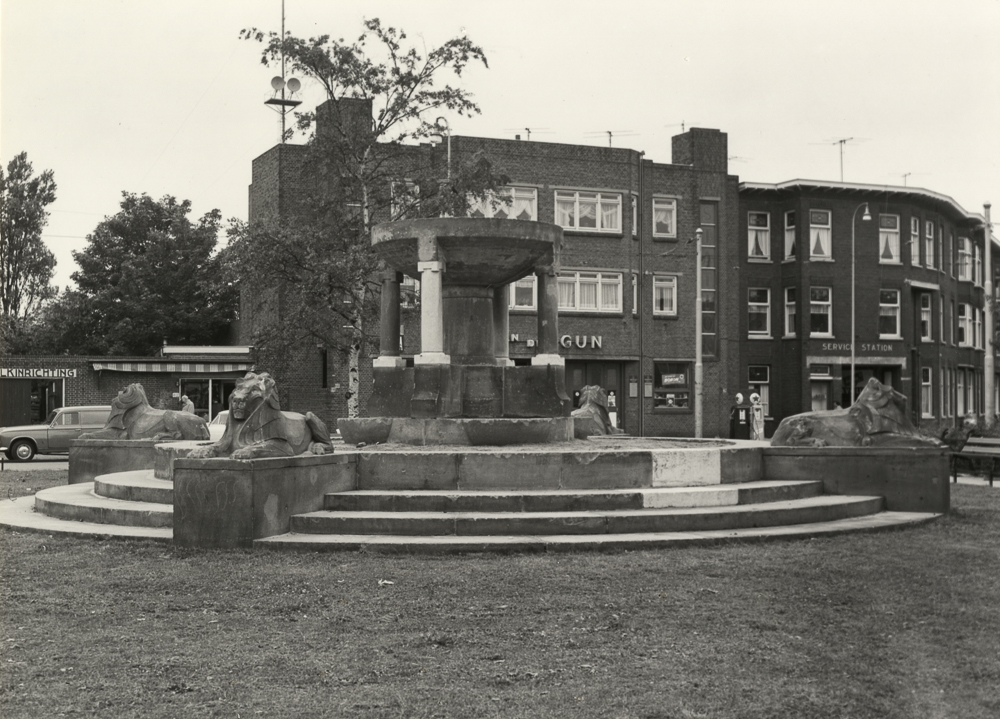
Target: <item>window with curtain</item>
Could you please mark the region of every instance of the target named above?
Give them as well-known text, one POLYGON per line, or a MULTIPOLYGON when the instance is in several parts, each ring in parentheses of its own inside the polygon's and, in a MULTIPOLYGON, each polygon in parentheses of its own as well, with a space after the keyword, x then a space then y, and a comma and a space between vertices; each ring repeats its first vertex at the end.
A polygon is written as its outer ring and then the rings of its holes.
POLYGON ((897 264, 901 263, 900 248, 899 216, 893 215, 879 214, 880 229, 879 242, 879 262, 885 264, 897 264))
POLYGON ((931 221, 925 221, 925 264, 927 268, 935 268, 935 236, 934 223, 931 221))
POLYGON ((810 287, 810 334, 816 336, 832 336, 832 290, 828 287, 810 287))
POLYGON ((749 212, 748 217, 748 257, 753 260, 765 260, 770 258, 770 246, 769 213, 761 212, 749 212))
POLYGON ((932 367, 921 367, 921 414, 924 418, 933 416, 933 410, 932 405, 933 395, 932 376, 933 378, 932 367))
POLYGON ((784 336, 793 338, 796 334, 796 287, 785 288, 784 306, 785 304, 785 315, 784 336))
POLYGON ((900 291, 892 289, 881 289, 879 295, 879 337, 887 339, 898 338, 900 331, 900 291))
POLYGON ((831 241, 832 226, 831 221, 831 212, 826 210, 810 210, 810 219, 809 251, 811 259, 828 259, 832 258, 831 241))
POLYGON ((510 285, 509 292, 509 309, 533 310, 536 309, 537 292, 536 276, 532 274, 516 281, 510 285))
POLYGON ((567 229, 577 229, 600 232, 621 232, 621 194, 571 191, 556 191, 555 196, 555 223, 567 229))
POLYGON ((665 198, 653 198, 653 233, 654 237, 663 237, 676 238, 676 200, 665 198))
POLYGON ((559 306, 560 311, 621 312, 622 302, 622 275, 618 273, 611 273, 580 271, 562 271, 558 276, 559 306))
POLYGON ((748 331, 751 336, 770 336, 770 290, 766 288, 748 288, 748 331))
POLYGON ((920 220, 916 217, 911 217, 910 230, 910 241, 909 241, 911 256, 911 265, 920 266, 920 220))
POLYGON ((468 216, 473 217, 537 221, 537 190, 533 188, 510 186, 498 193, 491 193, 479 200, 470 200, 468 216))
POLYGON ((932 341, 932 296, 928 293, 922 293, 920 296, 920 327, 921 341, 932 341))
POLYGON ((674 276, 653 276, 653 314, 664 316, 676 316, 677 312, 677 278, 674 276))
POLYGON ((969 239, 961 236, 958 241, 958 280, 971 281, 972 279, 971 243, 969 239))
POLYGON ((785 213, 785 228, 784 233, 785 243, 785 259, 793 259, 796 255, 796 214, 793 210, 785 213))

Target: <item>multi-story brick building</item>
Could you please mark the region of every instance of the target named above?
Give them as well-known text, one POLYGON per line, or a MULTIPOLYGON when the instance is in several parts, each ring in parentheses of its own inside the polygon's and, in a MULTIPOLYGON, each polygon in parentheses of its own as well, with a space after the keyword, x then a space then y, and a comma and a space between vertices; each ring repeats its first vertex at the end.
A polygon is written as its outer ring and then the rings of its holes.
MULTIPOLYGON (((732 396, 741 389, 737 380, 739 334, 737 179, 727 173, 727 137, 717 130, 693 129, 673 139, 673 164, 656 163, 630 149, 450 136, 447 149, 428 144, 413 148, 445 173, 448 156, 454 164, 478 153, 510 178, 512 204, 498 208, 486 204, 477 211, 487 215, 502 214, 562 225, 564 232, 560 277, 560 331, 568 388, 572 393, 587 384, 599 384, 612 394, 616 421, 628 434, 693 436, 695 341, 701 341, 704 352, 704 434, 728 434, 732 396), (696 245, 693 240, 698 227, 703 229, 703 337, 695 338, 696 245)), ((324 348, 302 347, 283 381, 283 402, 324 414, 327 421, 346 415, 342 390, 346 385, 342 364, 324 348)), ((302 147, 278 146, 254 160, 250 220, 295 212, 290 195, 304 181, 302 147)), ((515 363, 528 363, 535 350, 535 280, 528 276, 511 289, 510 356, 515 363)), ((418 351, 417 313, 404 310, 403 356, 411 359, 418 351)), ((318 111, 317 133, 349 111, 370 112, 369 105, 340 106, 339 113, 322 106, 318 111)), ((243 307, 244 342, 252 345, 255 320, 247 302, 243 307)), ((362 385, 370 384, 370 358, 362 367, 362 385)))
POLYGON ((852 327, 854 342, 854 397, 872 376, 906 395, 914 422, 951 423, 968 414, 983 414, 985 328, 983 252, 986 235, 983 217, 963 209, 949 197, 923 189, 801 180, 772 184, 743 182, 740 186, 740 294, 745 303, 740 319, 740 379, 761 392, 771 425, 786 416, 813 409, 848 407, 852 401, 852 327))
MULTIPOLYGON (((907 395, 916 420, 947 422, 983 409, 983 220, 945 196, 925 190, 828 182, 742 183, 728 172, 727 135, 717 130, 694 128, 673 138, 671 163, 658 163, 631 149, 455 136, 445 146, 429 144, 396 149, 447 174, 446 163, 481 154, 510 178, 511 204, 475 208, 472 214, 508 216, 562 225, 565 241, 561 257, 559 323, 568 390, 575 392, 587 384, 599 384, 611 394, 615 420, 627 433, 650 436, 694 435, 696 229, 702 228, 704 435, 728 435, 735 393, 760 393, 768 416, 768 434, 782 417, 816 408, 830 409, 851 404, 851 329, 854 324, 854 392, 873 376, 907 395)), ((346 415, 344 366, 332 350, 307 345, 278 373, 286 406, 315 411, 329 422, 346 415)), ((304 147, 281 144, 254 160, 249 219, 290 216, 308 178, 304 147)), ((510 288, 510 359, 527 364, 536 351, 536 281, 530 275, 510 288)), ((362 132, 371 106, 361 101, 341 100, 317 109, 317 134, 329 132, 332 122, 362 132)), ((411 302, 418 285, 411 280, 404 298, 401 345, 408 362, 419 352, 419 315, 411 302)), ((244 302, 242 343, 253 344, 255 319, 244 302)), ((371 385, 370 357, 361 363, 362 414, 371 385)))

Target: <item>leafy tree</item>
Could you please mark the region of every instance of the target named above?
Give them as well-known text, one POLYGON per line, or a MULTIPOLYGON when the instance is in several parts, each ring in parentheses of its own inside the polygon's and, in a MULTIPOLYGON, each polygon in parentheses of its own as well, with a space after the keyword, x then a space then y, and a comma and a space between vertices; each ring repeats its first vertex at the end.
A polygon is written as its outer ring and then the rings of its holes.
POLYGON ((236 292, 224 279, 222 260, 215 252, 221 213, 214 209, 194 223, 189 219, 190 201, 179 202, 170 195, 156 201, 148 196, 124 192, 120 212, 103 220, 87 238, 88 247, 72 255, 81 269, 72 275, 78 288, 65 292, 46 314, 50 329, 46 343, 80 354, 147 355, 156 351, 165 341, 175 344, 209 344, 221 341, 235 313, 236 292))
POLYGON ((8 349, 14 346, 28 319, 43 303, 58 291, 50 284, 56 262, 55 257, 40 238, 48 218, 46 207, 56 200, 56 186, 51 169, 35 176, 26 152, 21 152, 7 164, 6 173, 0 167, 0 307, 3 322, 0 332, 8 349))
MULTIPOLYGON (((443 167, 442 152, 431 153, 413 144, 437 132, 437 112, 469 117, 480 112, 467 90, 440 83, 445 75, 459 77, 470 63, 487 64, 483 50, 461 35, 425 53, 403 45, 407 35, 374 19, 364 22, 365 30, 356 41, 333 40, 327 35, 306 39, 245 29, 240 35, 264 43, 261 61, 267 66, 285 61, 295 72, 322 85, 329 101, 319 110, 330 113, 309 137, 305 176, 311 180, 298 208, 286 215, 231 227, 232 266, 257 307, 257 346, 275 349, 306 338, 342 352, 348 369, 347 402, 349 417, 358 415, 359 365, 377 326, 379 263, 369 244, 373 222, 416 216, 464 215, 469 201, 500 192, 508 179, 494 170, 487 158, 479 156, 455 160, 455 167, 443 167), (260 293, 262 287, 276 288, 276 295, 260 293), (270 310, 271 320, 259 321, 270 310)), ((298 130, 308 134, 317 118, 314 111, 298 115, 298 130)))

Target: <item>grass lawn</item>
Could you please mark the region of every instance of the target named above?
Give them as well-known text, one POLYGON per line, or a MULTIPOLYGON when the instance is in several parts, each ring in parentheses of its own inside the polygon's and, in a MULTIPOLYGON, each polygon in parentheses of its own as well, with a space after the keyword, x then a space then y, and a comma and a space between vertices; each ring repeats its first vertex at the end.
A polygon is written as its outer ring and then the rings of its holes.
MULTIPOLYGON (((1000 488, 953 486, 953 515, 914 530, 806 541, 607 554, 487 555, 436 557, 178 550, 153 543, 79 540, 3 531, 0 597, 0 716, 5 717, 547 717, 724 718, 789 717, 951 717, 967 719, 1000 715, 1000 488)), ((1 488, 24 486, 13 472, 3 472, 1 488)), ((48 481, 33 472, 26 487, 48 481)))

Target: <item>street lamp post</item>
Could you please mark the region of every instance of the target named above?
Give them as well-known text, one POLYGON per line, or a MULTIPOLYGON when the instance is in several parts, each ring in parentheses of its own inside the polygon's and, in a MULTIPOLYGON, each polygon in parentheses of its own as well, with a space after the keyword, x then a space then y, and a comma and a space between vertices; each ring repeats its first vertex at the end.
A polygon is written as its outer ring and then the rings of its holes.
POLYGON ((856 311, 855 294, 856 290, 855 275, 856 264, 855 255, 856 223, 858 209, 865 209, 861 220, 866 221, 871 220, 867 201, 857 206, 852 216, 851 269, 851 362, 850 378, 851 388, 850 394, 851 404, 854 405, 856 384, 855 376, 856 354, 856 332, 855 328, 856 318, 856 311))
POLYGON ((695 438, 702 438, 703 434, 703 351, 702 344, 703 340, 702 307, 702 244, 703 230, 699 227, 696 231, 696 270, 695 329, 694 405, 695 438))

